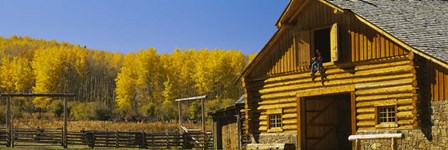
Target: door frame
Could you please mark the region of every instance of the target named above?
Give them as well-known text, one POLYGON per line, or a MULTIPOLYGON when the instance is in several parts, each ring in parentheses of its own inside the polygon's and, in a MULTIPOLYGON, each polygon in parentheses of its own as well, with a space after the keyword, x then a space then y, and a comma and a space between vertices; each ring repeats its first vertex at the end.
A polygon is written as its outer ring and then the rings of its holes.
MULTIPOLYGON (((305 122, 305 117, 302 116, 305 115, 305 99, 308 97, 317 96, 321 96, 339 94, 348 94, 350 95, 350 99, 351 129, 351 133, 352 135, 356 134, 357 129, 356 126, 356 100, 355 87, 353 86, 348 86, 343 88, 341 87, 336 87, 329 89, 328 88, 324 89, 316 89, 303 91, 299 92, 296 94, 297 100, 297 137, 298 147, 299 145, 301 150, 306 148, 305 141, 305 124, 301 122, 305 122), (322 90, 326 90, 328 92, 322 92, 322 90)), ((352 143, 352 148, 354 145, 352 141, 352 143)))

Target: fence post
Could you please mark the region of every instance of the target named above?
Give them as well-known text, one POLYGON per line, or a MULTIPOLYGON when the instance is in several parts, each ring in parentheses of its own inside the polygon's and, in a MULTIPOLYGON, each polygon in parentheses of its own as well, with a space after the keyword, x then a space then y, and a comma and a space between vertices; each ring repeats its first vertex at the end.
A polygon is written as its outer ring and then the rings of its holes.
POLYGON ((146 135, 144 131, 141 131, 141 136, 142 134, 141 138, 142 136, 142 143, 141 144, 142 148, 146 148, 146 135))
POLYGON ((151 139, 152 143, 151 141, 151 147, 156 147, 153 145, 155 145, 154 141, 155 137, 154 138, 155 134, 153 133, 151 133, 151 139))
POLYGON ((89 146, 90 148, 94 148, 95 146, 95 135, 93 134, 95 134, 93 130, 88 132, 87 131, 88 135, 87 138, 88 136, 89 146))
POLYGON ((109 137, 110 133, 107 128, 105 134, 106 132, 106 148, 109 144, 109 137))
POLYGON ((189 142, 188 133, 184 132, 182 135, 183 139, 183 142, 182 149, 188 149, 189 147, 189 142))
POLYGON ((166 147, 168 150, 169 146, 169 136, 167 131, 165 129, 166 141, 166 147))
POLYGON ((63 113, 64 111, 64 117, 63 132, 63 142, 64 144, 63 143, 64 148, 67 148, 67 125, 68 113, 67 109, 68 105, 67 107, 67 102, 66 97, 64 97, 63 102, 64 108, 63 113))
POLYGON ((117 129, 115 135, 116 144, 116 148, 120 147, 119 146, 119 133, 117 129))
POLYGON ((10 119, 11 121, 11 115, 10 117, 11 113, 10 106, 11 97, 9 96, 8 95, 7 102, 6 117, 7 133, 7 146, 12 147, 12 140, 11 135, 12 137, 11 131, 12 133, 11 128, 11 124, 10 119))

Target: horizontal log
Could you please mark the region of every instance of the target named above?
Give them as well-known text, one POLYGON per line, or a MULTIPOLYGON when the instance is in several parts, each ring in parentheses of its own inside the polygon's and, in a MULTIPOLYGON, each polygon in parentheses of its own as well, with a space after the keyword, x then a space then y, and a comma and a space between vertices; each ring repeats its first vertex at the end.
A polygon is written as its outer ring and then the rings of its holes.
POLYGON ((268 126, 267 121, 260 121, 259 124, 261 126, 267 126, 267 124, 268 126))
POLYGON ((260 131, 267 131, 267 126, 261 126, 257 129, 260 131))
POLYGON ((400 120, 397 122, 400 126, 403 125, 411 125, 415 123, 415 121, 411 119, 412 120, 400 120))
POLYGON ((412 111, 405 111, 403 112, 398 112, 397 115, 398 118, 411 118, 415 116, 412 111))
POLYGON ((358 90, 356 91, 361 91, 370 89, 375 88, 373 89, 384 87, 388 87, 404 85, 412 85, 414 86, 416 79, 414 78, 409 78, 412 76, 408 76, 408 78, 407 78, 395 80, 389 81, 382 81, 369 83, 363 84, 356 84, 355 87, 358 90))
POLYGON ((287 98, 296 97, 296 93, 298 93, 294 91, 292 92, 285 92, 277 93, 266 95, 262 95, 261 97, 263 100, 268 99, 274 99, 283 98, 287 98))
POLYGON ((414 110, 414 107, 411 105, 407 105, 403 106, 398 106, 397 109, 399 111, 409 111, 414 110))
POLYGON ((297 109, 295 108, 287 108, 289 109, 284 109, 284 113, 297 113, 297 109))
POLYGON ((414 98, 409 98, 407 99, 398 99, 397 101, 397 105, 409 105, 413 106, 416 102, 416 99, 414 98))
POLYGON ((382 134, 374 134, 358 135, 350 135, 348 138, 349 141, 359 140, 363 140, 380 139, 384 139, 399 138, 403 138, 403 133, 384 133, 382 134))
POLYGON ((375 126, 376 122, 375 124, 375 121, 358 121, 357 124, 357 126, 361 127, 374 126, 375 126))
POLYGON ((344 86, 328 87, 321 88, 315 89, 305 90, 298 92, 297 91, 297 96, 302 97, 309 96, 313 96, 329 94, 342 93, 354 91, 354 86, 350 85, 346 86, 344 86))
POLYGON ((282 119, 288 119, 293 118, 297 118, 297 113, 290 113, 282 115, 282 119))
POLYGON ((290 97, 292 98, 287 98, 276 100, 266 100, 259 102, 259 105, 263 105, 274 104, 284 103, 295 102, 297 101, 297 98, 295 97, 290 97))
POLYGON ((290 80, 294 80, 302 78, 307 78, 309 75, 302 73, 298 73, 296 74, 285 75, 283 76, 273 77, 269 78, 264 81, 265 84, 276 82, 284 82, 290 80))
POLYGON ((364 127, 358 127, 358 131, 363 132, 364 131, 368 131, 375 130, 377 129, 373 126, 366 126, 364 127))
POLYGON ((263 120, 267 120, 268 116, 266 115, 260 115, 259 119, 260 121, 263 120))
POLYGON ((367 65, 360 65, 355 67, 355 70, 370 70, 380 68, 386 68, 398 66, 408 65, 412 62, 409 60, 403 60, 405 61, 401 61, 386 63, 382 63, 367 65))
POLYGON ((382 99, 384 100, 367 101, 361 101, 356 103, 356 107, 359 109, 363 107, 371 107, 371 108, 375 106, 376 105, 385 105, 389 104, 389 100, 391 102, 396 101, 398 105, 404 105, 408 104, 408 105, 412 104, 412 99, 382 99))
POLYGON ((380 95, 387 94, 404 93, 410 93, 415 94, 416 92, 415 87, 414 87, 411 85, 401 85, 403 86, 390 87, 386 87, 376 88, 372 89, 358 90, 355 92, 357 96, 372 95, 380 95))
POLYGON ((258 107, 257 109, 260 110, 274 109, 283 108, 287 108, 296 107, 297 103, 295 102, 291 103, 286 103, 274 105, 263 105, 258 107))
POLYGON ((373 113, 371 114, 361 114, 356 116, 356 119, 359 120, 374 120, 375 118, 375 114, 373 113))
POLYGON ((359 114, 366 113, 374 113, 375 112, 375 108, 358 108, 357 110, 356 108, 356 113, 361 113, 359 114))
POLYGON ((286 120, 282 120, 282 124, 286 125, 287 124, 297 124, 297 119, 284 119, 286 120))
POLYGON ((296 124, 293 124, 289 125, 285 125, 281 128, 284 130, 296 130, 297 129, 297 125, 296 124))
POLYGON ((396 94, 380 95, 375 95, 361 96, 357 96, 356 99, 357 103, 359 101, 367 101, 365 100, 369 101, 378 100, 397 99, 411 98, 416 94, 410 93, 399 93, 401 94, 396 94))

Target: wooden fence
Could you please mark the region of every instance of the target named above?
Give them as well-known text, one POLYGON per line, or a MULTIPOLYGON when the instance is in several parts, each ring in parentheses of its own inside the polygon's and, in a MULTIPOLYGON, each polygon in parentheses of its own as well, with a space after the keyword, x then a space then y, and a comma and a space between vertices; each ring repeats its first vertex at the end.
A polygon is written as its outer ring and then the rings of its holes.
MULTIPOLYGON (((87 130, 83 130, 78 132, 67 132, 67 141, 65 146, 76 145, 84 145, 91 148, 98 147, 132 148, 182 148, 186 149, 191 148, 201 148, 212 149, 213 147, 212 133, 196 132, 183 133, 175 132, 159 132, 155 133, 149 132, 132 132, 110 131, 87 130)), ((47 146, 64 146, 63 133, 63 129, 46 129, 38 128, 34 129, 22 128, 14 128, 10 135, 5 128, 0 129, 0 144, 10 147, 19 146, 38 146, 42 145, 47 146)))

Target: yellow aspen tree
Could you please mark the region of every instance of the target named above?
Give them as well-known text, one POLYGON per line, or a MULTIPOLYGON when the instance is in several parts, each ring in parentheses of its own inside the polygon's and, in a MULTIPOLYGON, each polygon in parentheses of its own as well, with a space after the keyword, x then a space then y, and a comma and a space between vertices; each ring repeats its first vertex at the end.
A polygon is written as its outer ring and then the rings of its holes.
MULTIPOLYGON (((64 53, 64 49, 59 47, 55 47, 51 48, 44 48, 36 50, 32 63, 33 73, 36 79, 35 84, 33 88, 33 92, 36 93, 63 92, 64 88, 64 81, 61 75, 64 70, 64 59, 63 55, 64 53)), ((47 98, 38 97, 33 100, 33 102, 37 107, 44 108, 49 104, 51 99, 47 98)))
POLYGON ((121 68, 116 79, 115 78, 116 84, 116 102, 118 107, 122 113, 128 113, 130 110, 131 112, 133 100, 135 100, 136 92, 134 87, 135 85, 135 78, 136 78, 133 70, 135 69, 133 63, 134 58, 135 58, 134 54, 127 54, 124 58, 123 66, 121 68))

